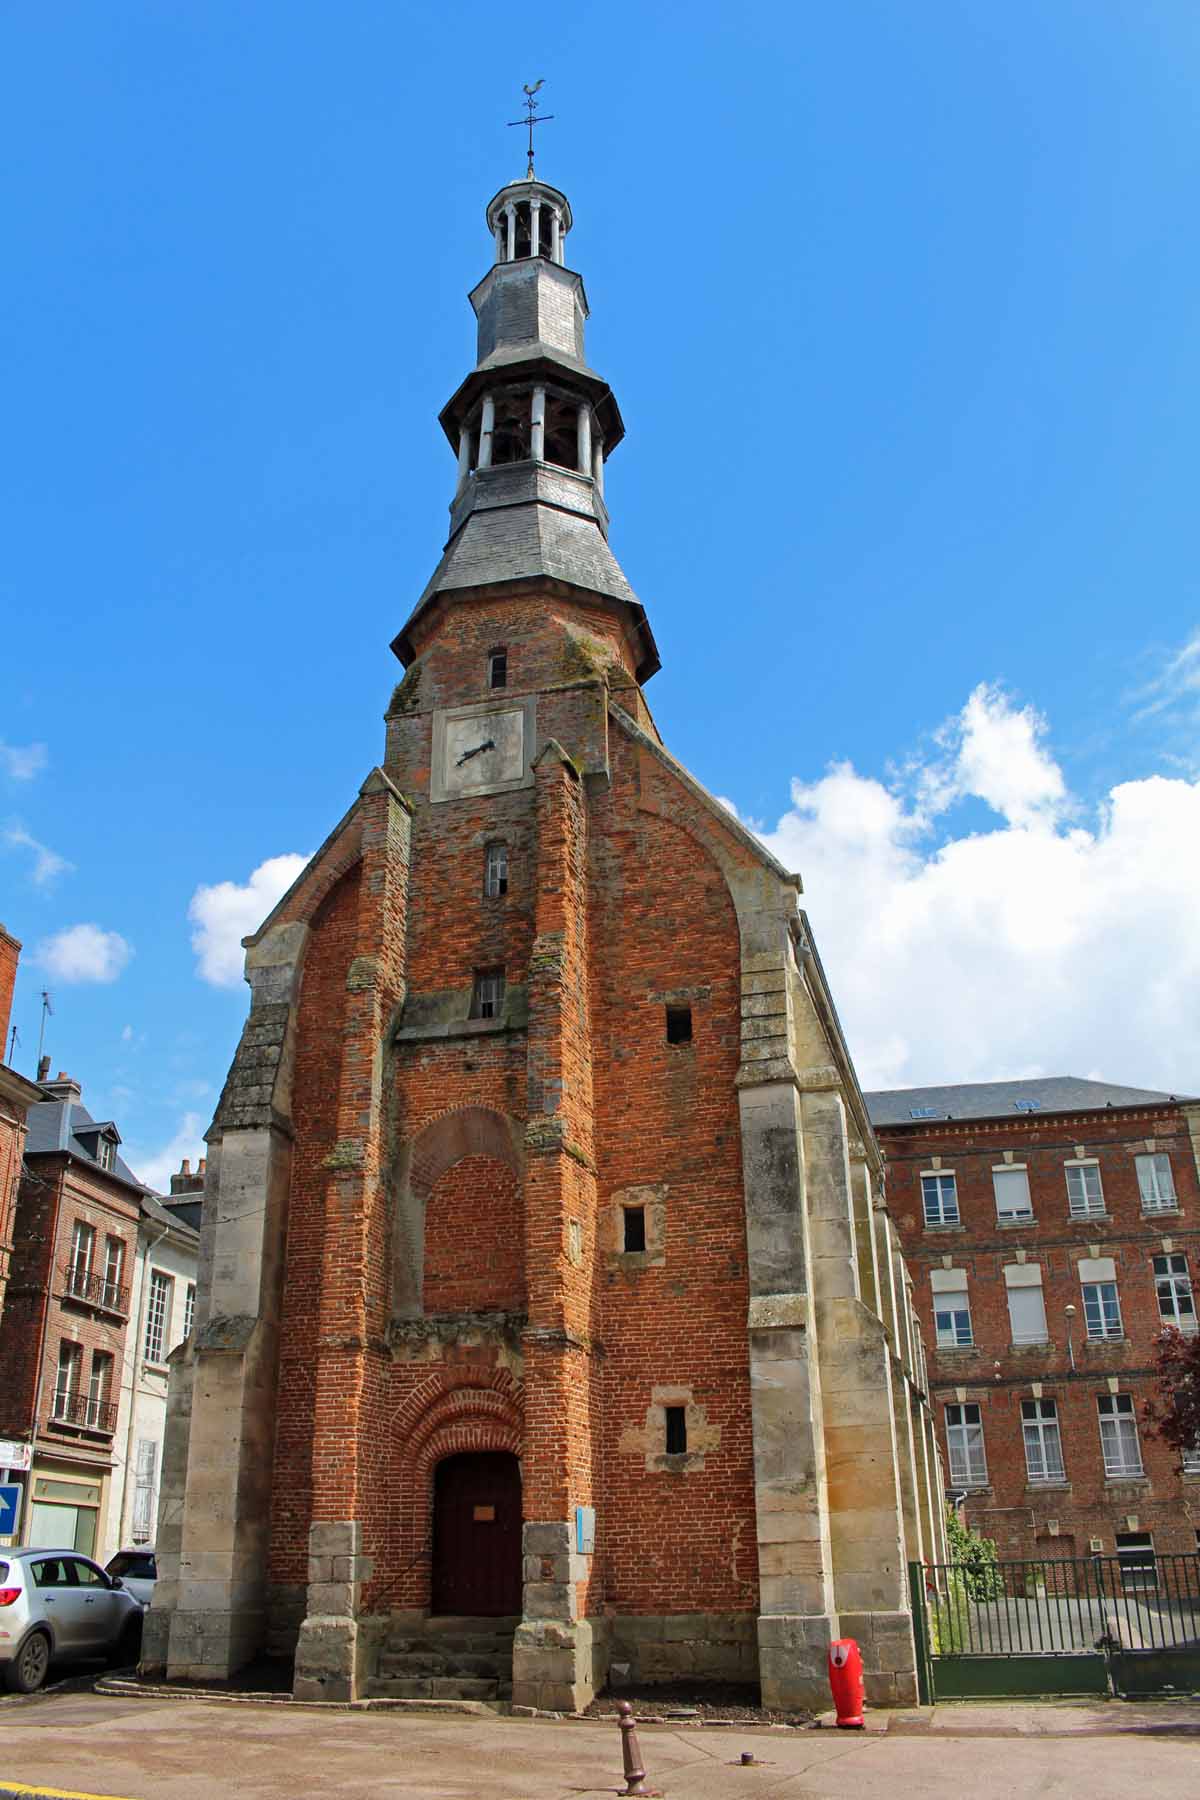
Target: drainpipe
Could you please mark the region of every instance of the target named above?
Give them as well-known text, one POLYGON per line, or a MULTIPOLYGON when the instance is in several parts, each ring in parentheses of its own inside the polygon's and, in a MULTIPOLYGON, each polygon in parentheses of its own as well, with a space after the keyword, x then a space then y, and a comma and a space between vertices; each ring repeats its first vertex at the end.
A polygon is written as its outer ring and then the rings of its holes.
POLYGON ((170 1231, 170 1224, 165 1224, 145 1252, 139 1295, 136 1330, 131 1365, 130 1396, 122 1485, 122 1497, 118 1529, 118 1550, 125 1544, 125 1521, 128 1497, 128 1476, 134 1436, 138 1385, 138 1368, 141 1352, 147 1289, 151 1255, 170 1231))

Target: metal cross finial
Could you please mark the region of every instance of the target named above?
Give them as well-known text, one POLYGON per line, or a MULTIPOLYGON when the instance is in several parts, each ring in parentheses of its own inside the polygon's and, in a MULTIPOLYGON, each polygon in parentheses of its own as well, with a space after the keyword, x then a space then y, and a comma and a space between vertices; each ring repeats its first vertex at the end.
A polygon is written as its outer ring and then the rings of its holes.
POLYGON ((532 180, 534 176, 534 145, 533 130, 535 125, 553 119, 554 115, 538 115, 535 95, 544 83, 544 78, 539 78, 533 85, 523 84, 527 116, 521 120, 507 122, 509 126, 528 126, 528 163, 526 179, 532 180))

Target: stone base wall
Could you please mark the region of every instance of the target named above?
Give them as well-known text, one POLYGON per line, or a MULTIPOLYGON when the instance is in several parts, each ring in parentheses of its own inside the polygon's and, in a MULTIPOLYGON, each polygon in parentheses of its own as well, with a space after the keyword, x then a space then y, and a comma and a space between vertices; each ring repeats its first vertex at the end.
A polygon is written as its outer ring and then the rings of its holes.
POLYGON ((307 1589, 303 1583, 269 1583, 267 1589, 267 1619, 264 1649, 267 1656, 274 1658, 290 1658, 295 1655, 301 1626, 306 1615, 307 1605, 307 1589))
POLYGON ((867 1704, 877 1706, 914 1706, 918 1704, 915 1648, 911 1615, 906 1611, 891 1612, 841 1613, 841 1635, 857 1640, 862 1655, 867 1704))
POLYGON ((611 1690, 678 1681, 758 1683, 759 1665, 755 1615, 751 1613, 718 1614, 692 1613, 660 1616, 618 1615, 612 1619, 607 1682, 611 1690))
POLYGON ((583 1712, 605 1685, 610 1653, 610 1622, 602 1617, 577 1621, 526 1619, 518 1626, 514 1640, 513 1663, 513 1704, 569 1713, 583 1712))

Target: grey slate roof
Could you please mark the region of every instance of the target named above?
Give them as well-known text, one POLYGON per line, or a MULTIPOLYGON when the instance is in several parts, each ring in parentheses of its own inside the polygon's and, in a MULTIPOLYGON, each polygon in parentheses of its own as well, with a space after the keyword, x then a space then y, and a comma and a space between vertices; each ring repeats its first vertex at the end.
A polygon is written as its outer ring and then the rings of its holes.
POLYGON ((1184 1096, 1067 1076, 1057 1076, 1008 1081, 961 1084, 868 1092, 865 1097, 873 1126, 921 1124, 941 1119, 974 1120, 1015 1117, 1027 1112, 1070 1112, 1161 1104, 1184 1096), (1037 1102, 1033 1107, 1020 1107, 1019 1101, 1037 1102))
POLYGON ((415 609, 413 618, 437 592, 538 576, 546 576, 635 605, 637 600, 596 522, 571 513, 535 503, 471 513, 461 531, 452 539, 415 609))
MULTIPOLYGON (((81 1139, 79 1134, 108 1122, 94 1120, 84 1106, 57 1100, 42 1100, 29 1108, 26 1155, 66 1150, 81 1160, 95 1163, 96 1159, 92 1151, 81 1139)), ((105 1172, 144 1192, 144 1185, 117 1153, 112 1169, 105 1172)))
POLYGON ((159 1226, 165 1225, 186 1238, 194 1238, 198 1243, 199 1233, 197 1228, 173 1209, 166 1206, 159 1199, 148 1192, 144 1192, 142 1202, 142 1214, 152 1223, 159 1226))

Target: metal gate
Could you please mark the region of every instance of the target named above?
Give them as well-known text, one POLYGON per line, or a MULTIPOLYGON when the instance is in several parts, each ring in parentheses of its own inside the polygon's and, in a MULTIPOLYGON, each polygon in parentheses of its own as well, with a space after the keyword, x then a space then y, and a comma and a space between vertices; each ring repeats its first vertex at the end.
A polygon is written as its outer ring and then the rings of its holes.
POLYGON ((973 1564, 909 1565, 921 1701, 1116 1693, 1130 1696, 1200 1688, 1200 1555, 1161 1556, 1147 1550, 1137 1559, 1110 1557, 973 1564))

